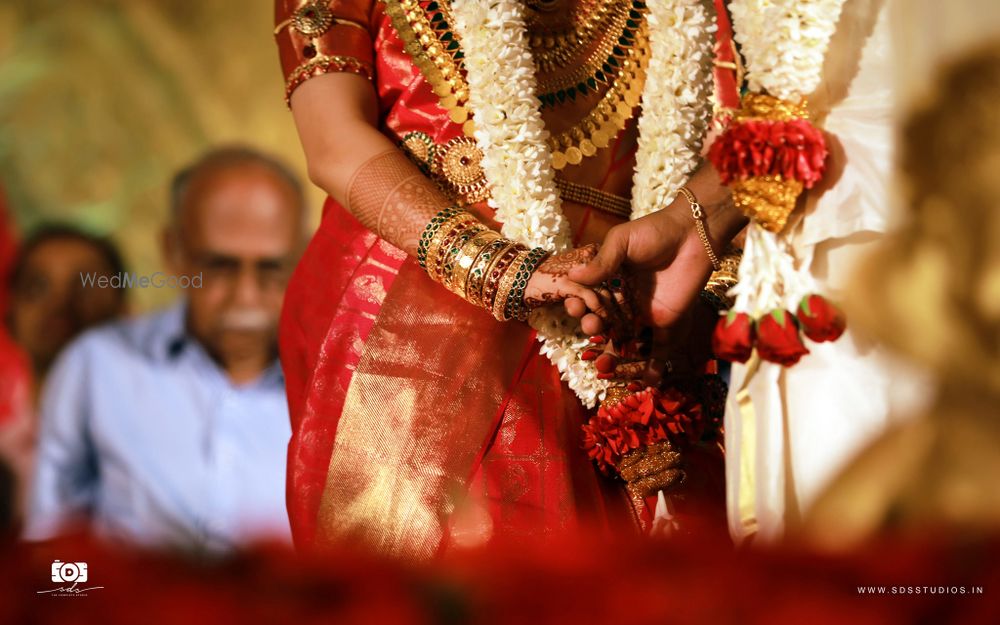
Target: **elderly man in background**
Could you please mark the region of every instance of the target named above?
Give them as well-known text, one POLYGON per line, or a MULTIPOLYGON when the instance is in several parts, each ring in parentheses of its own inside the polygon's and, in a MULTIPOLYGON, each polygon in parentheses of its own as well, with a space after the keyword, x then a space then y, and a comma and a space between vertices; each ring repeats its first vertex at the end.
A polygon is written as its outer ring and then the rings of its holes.
POLYGON ((38 459, 24 536, 29 540, 43 540, 85 522, 100 536, 148 546, 172 545, 217 552, 254 539, 288 540, 289 529, 285 505, 285 458, 290 429, 282 375, 276 355, 276 326, 287 281, 301 247, 303 227, 303 195, 298 181, 279 162, 246 148, 226 148, 211 152, 175 176, 171 191, 172 213, 163 241, 169 268, 179 284, 191 283, 180 302, 165 311, 95 329, 71 344, 54 366, 42 398, 38 459))

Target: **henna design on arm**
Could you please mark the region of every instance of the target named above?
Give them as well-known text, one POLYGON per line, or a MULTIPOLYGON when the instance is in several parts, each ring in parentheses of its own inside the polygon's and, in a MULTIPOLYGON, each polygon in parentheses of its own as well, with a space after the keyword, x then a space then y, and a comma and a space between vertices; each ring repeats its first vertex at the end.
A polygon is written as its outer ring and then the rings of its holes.
POLYGON ((450 205, 449 199, 398 150, 393 149, 372 157, 358 168, 348 185, 349 209, 363 224, 384 239, 411 255, 415 255, 419 238, 427 224, 440 210, 450 205))

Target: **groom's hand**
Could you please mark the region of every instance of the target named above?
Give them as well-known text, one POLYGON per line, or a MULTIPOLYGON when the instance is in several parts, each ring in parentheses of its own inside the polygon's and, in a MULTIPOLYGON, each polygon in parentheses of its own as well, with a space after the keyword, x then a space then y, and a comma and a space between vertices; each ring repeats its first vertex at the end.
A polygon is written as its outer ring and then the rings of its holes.
MULTIPOLYGON (((596 286, 618 272, 632 275, 635 307, 646 323, 656 328, 667 328, 677 324, 696 299, 712 271, 711 262, 696 229, 690 206, 684 196, 679 196, 673 203, 661 210, 637 220, 618 225, 609 231, 596 257, 586 265, 572 269, 567 277, 583 285, 596 286)), ((714 251, 718 256, 747 221, 732 204, 729 190, 720 183, 714 170, 707 165, 698 172, 688 185, 703 205, 707 214, 706 229, 714 251)), ((600 318, 579 307, 575 311, 582 321, 584 331, 590 334, 602 332, 603 324, 600 318)))
MULTIPOLYGON (((613 228, 609 231, 596 257, 587 265, 576 268, 568 274, 571 279, 584 285, 596 285, 623 270, 630 274, 636 309, 646 323, 655 327, 669 327, 677 322, 695 299, 711 273, 711 263, 697 235, 693 230, 689 214, 686 219, 675 211, 664 210, 613 228)), ((593 333, 601 331, 599 318, 587 313, 583 318, 584 332, 593 333)))

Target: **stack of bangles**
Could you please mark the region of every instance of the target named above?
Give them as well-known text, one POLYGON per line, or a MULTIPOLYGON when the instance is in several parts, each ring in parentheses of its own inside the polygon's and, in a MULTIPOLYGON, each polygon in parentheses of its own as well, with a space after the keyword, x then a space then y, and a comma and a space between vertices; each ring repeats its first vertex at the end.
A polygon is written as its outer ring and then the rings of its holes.
POLYGON ((548 255, 543 248, 532 249, 503 237, 483 224, 473 215, 456 207, 449 207, 439 212, 424 229, 418 244, 417 260, 432 279, 469 302, 485 309, 500 321, 525 320, 529 312, 524 304, 524 294, 530 276, 548 255))

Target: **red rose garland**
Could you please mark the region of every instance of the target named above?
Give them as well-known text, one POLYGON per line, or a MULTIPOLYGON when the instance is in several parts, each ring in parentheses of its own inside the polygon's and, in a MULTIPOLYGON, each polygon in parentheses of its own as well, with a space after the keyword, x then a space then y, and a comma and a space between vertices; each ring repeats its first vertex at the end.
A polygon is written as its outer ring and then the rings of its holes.
POLYGON ((748 314, 730 311, 727 315, 720 317, 712 337, 712 345, 713 351, 717 357, 733 362, 746 362, 752 354, 755 340, 755 332, 754 323, 748 314))
POLYGON ((786 366, 790 366, 796 364, 802 356, 810 352, 803 344, 795 317, 783 310, 776 310, 761 319, 758 324, 758 336, 757 347, 758 353, 762 359, 786 366))
POLYGON ((841 310, 827 299, 817 294, 810 294, 802 298, 795 316, 785 310, 777 309, 754 321, 747 313, 731 311, 717 322, 712 339, 713 351, 717 357, 733 362, 746 363, 755 348, 761 359, 786 366, 792 366, 809 352, 802 339, 802 335, 814 342, 834 341, 841 336, 846 326, 846 320, 841 310))

